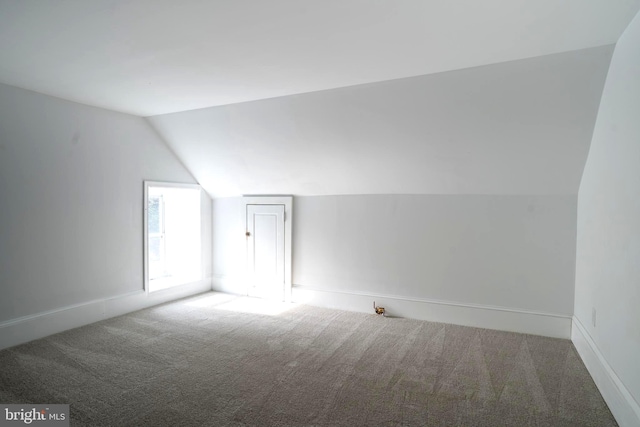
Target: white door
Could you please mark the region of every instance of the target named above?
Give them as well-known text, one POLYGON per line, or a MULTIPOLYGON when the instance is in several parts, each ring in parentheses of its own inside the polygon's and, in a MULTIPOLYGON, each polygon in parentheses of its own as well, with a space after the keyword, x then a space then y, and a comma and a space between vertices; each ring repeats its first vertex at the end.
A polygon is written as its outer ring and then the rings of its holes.
POLYGON ((248 273, 248 295, 284 301, 285 295, 285 205, 270 205, 246 204, 246 226, 248 273))

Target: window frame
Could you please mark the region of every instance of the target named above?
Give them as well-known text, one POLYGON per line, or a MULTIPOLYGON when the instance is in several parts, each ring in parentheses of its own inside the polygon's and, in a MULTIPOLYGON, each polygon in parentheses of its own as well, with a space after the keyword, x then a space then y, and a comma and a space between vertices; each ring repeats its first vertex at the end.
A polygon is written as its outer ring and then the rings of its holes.
POLYGON ((150 289, 149 266, 149 246, 148 213, 149 191, 150 187, 175 188, 198 190, 199 194, 199 198, 200 236, 200 256, 202 256, 202 187, 196 184, 156 181, 145 181, 143 183, 143 290, 147 296, 151 293, 155 293, 196 282, 202 280, 203 275, 202 266, 200 268, 199 279, 195 281, 191 281, 183 283, 178 283, 152 291, 150 289))
MULTIPOLYGON (((158 223, 159 232, 149 232, 149 214, 148 210, 145 216, 147 223, 145 229, 147 233, 146 241, 147 249, 146 251, 147 255, 147 268, 149 271, 151 262, 149 254, 150 252, 149 247, 152 238, 156 237, 160 239, 160 251, 162 252, 161 256, 164 264, 166 255, 165 241, 166 243, 165 234, 164 216, 165 217, 164 197, 159 195, 158 200, 158 215, 159 225, 158 223)), ((144 209, 148 209, 149 201, 156 196, 151 196, 147 193, 147 203, 144 209)))

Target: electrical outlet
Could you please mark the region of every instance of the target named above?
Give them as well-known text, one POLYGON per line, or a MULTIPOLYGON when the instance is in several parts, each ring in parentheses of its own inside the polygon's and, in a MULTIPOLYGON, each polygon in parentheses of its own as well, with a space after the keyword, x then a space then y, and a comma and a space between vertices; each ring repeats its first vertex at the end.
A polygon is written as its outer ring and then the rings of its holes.
POLYGON ((592 323, 593 327, 596 327, 596 308, 594 307, 592 307, 592 323))

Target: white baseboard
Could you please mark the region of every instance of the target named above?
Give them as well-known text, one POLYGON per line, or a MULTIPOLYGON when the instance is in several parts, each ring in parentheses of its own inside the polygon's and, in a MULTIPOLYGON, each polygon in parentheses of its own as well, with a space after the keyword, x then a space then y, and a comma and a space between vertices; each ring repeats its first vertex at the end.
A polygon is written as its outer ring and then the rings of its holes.
POLYGON ((619 425, 622 427, 640 426, 640 407, 628 390, 604 357, 582 323, 574 315, 573 320, 571 339, 586 367, 607 404, 619 425))
POLYGON ((103 299, 90 301, 83 303, 5 321, 0 323, 0 349, 6 348, 51 335, 60 332, 131 312, 166 302, 211 290, 211 279, 206 279, 195 283, 167 289, 148 294, 142 290, 103 299))
POLYGON ((316 289, 304 286, 294 285, 292 292, 292 297, 294 302, 324 307, 363 312, 373 312, 373 300, 378 305, 384 307, 390 316, 401 317, 468 326, 532 334, 567 339, 571 338, 571 316, 567 315, 538 312, 507 308, 468 304, 446 301, 442 301, 386 295, 324 290, 316 289))

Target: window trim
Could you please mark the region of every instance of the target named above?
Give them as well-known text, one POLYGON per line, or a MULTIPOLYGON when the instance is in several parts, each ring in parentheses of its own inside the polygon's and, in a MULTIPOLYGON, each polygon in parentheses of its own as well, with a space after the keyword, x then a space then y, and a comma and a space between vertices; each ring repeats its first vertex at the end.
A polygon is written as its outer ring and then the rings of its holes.
MULTIPOLYGON (((149 188, 152 187, 175 188, 192 189, 200 191, 200 216, 201 228, 202 226, 202 187, 196 184, 156 181, 149 181, 145 180, 143 183, 143 290, 148 297, 150 293, 149 267, 148 226, 148 204, 149 188)), ((154 291, 154 294, 165 290, 172 289, 177 286, 186 285, 193 282, 187 282, 154 291)), ((202 280, 202 265, 201 267, 200 278, 199 280, 202 280)), ((200 254, 202 257, 202 241, 201 246, 200 254)), ((202 227, 200 232, 202 235, 202 227)))

